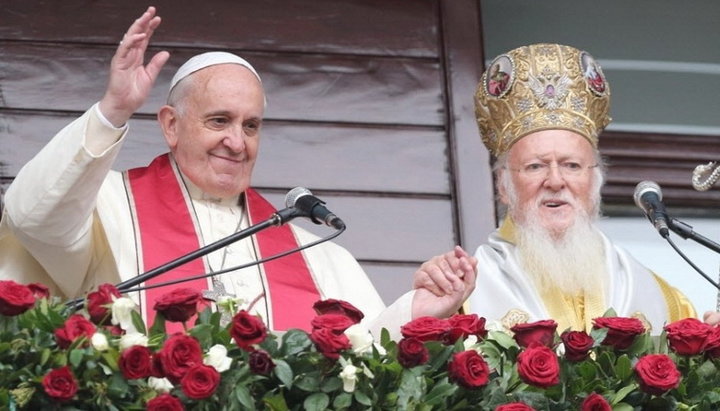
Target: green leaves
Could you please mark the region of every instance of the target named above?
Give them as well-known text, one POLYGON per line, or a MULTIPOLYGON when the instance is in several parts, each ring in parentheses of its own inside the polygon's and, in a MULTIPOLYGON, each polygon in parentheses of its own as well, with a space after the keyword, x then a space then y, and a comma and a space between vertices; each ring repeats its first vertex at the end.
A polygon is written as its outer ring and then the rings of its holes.
MULTIPOLYGON (((219 386, 211 397, 201 400, 188 399, 177 381, 167 389, 189 410, 366 410, 438 410, 493 409, 502 404, 522 402, 539 410, 578 410, 591 393, 598 393, 614 410, 659 409, 720 410, 720 360, 703 355, 682 356, 669 349, 667 335, 652 336, 648 333, 637 336, 628 348, 620 350, 602 344, 608 336, 607 328, 590 331, 593 342, 589 357, 580 361, 570 361, 565 357, 563 344, 557 334, 551 349, 558 355, 560 383, 546 388, 533 387, 525 374, 519 374, 517 358, 525 350, 510 335, 502 331, 490 331, 485 339, 475 342, 458 340, 451 344, 435 341, 423 342, 430 358, 426 363, 405 369, 398 360, 399 346, 384 329, 378 346, 361 354, 350 349, 342 351, 338 360, 328 358, 320 352, 304 330, 289 330, 279 335, 270 335, 260 343, 242 350, 235 344, 219 313, 206 309, 198 314, 197 323, 186 332, 199 342, 206 357, 211 347, 221 345, 228 351, 219 386), (646 394, 635 370, 638 360, 649 354, 666 354, 683 374, 679 385, 660 395, 646 394), (452 379, 447 373, 455 353, 475 349, 489 366, 489 383, 473 389, 457 385, 454 365, 452 379), (264 368, 250 362, 261 352, 266 352, 264 368)), ((97 330, 108 342, 95 347, 88 336, 76 337, 67 349, 58 348, 54 333, 74 311, 59 301, 40 299, 34 308, 16 317, 0 317, 0 403, 11 409, 53 409, 59 405, 44 391, 43 380, 49 372, 63 366, 69 367, 78 385, 77 395, 62 405, 66 409, 141 410, 164 390, 150 383, 148 378, 128 379, 123 375, 121 337, 101 327, 97 330)), ((149 331, 148 347, 156 357, 167 337, 163 332, 165 320, 160 315, 149 331)), ((133 325, 141 332, 147 329, 139 315, 132 313, 133 325)))
POLYGON ((324 393, 314 393, 307 397, 303 403, 304 409, 308 411, 322 411, 326 410, 330 402, 330 399, 328 395, 324 393))
MULTIPOLYGON (((292 388, 293 382, 293 372, 288 363, 282 360, 275 360, 274 362, 276 366, 273 372, 280 382, 288 388, 292 388)), ((313 378, 309 375, 305 375, 299 382, 300 388, 309 391, 316 390, 319 386, 319 379, 313 378)))

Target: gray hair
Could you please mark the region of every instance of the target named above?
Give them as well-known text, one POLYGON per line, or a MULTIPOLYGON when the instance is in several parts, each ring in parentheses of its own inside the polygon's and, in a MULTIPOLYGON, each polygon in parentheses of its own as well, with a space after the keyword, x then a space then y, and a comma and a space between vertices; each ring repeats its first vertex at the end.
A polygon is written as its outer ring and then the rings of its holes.
POLYGON ((194 86, 194 76, 190 75, 179 81, 170 91, 167 98, 167 105, 174 107, 180 116, 184 115, 186 97, 194 86))
MULTIPOLYGON (((500 203, 499 215, 506 215, 509 208, 516 205, 517 199, 515 187, 509 173, 507 171, 509 151, 498 156, 492 167, 497 187, 502 187, 507 194, 509 204, 504 204, 500 203)), ((592 169, 593 176, 591 194, 592 203, 596 209, 591 211, 591 215, 595 214, 599 215, 601 198, 601 190, 606 180, 607 168, 607 164, 600 153, 598 149, 593 149, 594 158, 597 166, 592 169)))
MULTIPOLYGON (((166 103, 168 105, 174 107, 180 116, 184 115, 186 97, 189 95, 195 84, 197 76, 194 76, 198 72, 194 72, 179 80, 171 89, 168 95, 166 103)), ((263 91, 263 102, 265 109, 267 106, 267 97, 263 91)), ((258 78, 254 70, 249 70, 258 78)), ((262 88, 262 82, 260 82, 261 86, 262 88)))

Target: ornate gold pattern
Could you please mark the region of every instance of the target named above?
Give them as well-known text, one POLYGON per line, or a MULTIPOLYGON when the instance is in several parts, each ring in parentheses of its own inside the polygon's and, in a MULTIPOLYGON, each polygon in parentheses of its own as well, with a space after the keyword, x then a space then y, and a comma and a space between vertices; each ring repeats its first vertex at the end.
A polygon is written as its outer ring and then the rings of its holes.
POLYGON ((589 53, 568 46, 556 44, 536 44, 518 48, 495 58, 483 75, 475 95, 476 117, 483 142, 493 155, 498 156, 507 151, 515 141, 530 133, 548 129, 565 129, 576 132, 588 139, 593 146, 597 147, 598 135, 611 121, 609 115, 610 89, 599 66, 589 53))
POLYGON ((511 309, 499 320, 508 333, 512 327, 517 324, 523 323, 527 323, 530 317, 528 313, 524 311, 517 309, 511 309))

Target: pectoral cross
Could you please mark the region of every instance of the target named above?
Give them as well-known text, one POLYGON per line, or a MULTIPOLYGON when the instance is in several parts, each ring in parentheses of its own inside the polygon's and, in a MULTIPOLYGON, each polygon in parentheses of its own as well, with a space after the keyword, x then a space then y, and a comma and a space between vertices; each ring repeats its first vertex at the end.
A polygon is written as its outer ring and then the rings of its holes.
MULTIPOLYGON (((220 297, 230 297, 234 299, 235 295, 227 292, 221 280, 214 278, 212 280, 213 286, 212 290, 203 290, 202 294, 204 298, 213 301, 217 303, 220 297)), ((222 309, 221 314, 221 319, 220 323, 224 326, 230 323, 232 319, 230 313, 222 309)))

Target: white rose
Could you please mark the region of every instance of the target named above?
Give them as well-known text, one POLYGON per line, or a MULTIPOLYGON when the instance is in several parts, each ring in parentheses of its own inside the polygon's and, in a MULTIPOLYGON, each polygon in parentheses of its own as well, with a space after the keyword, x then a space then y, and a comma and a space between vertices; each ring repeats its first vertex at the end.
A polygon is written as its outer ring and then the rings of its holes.
POLYGON ((170 392, 174 388, 172 384, 168 379, 164 378, 148 377, 148 386, 156 391, 165 393, 170 392))
POLYGON ((148 347, 148 338, 146 335, 136 332, 131 332, 133 333, 128 333, 124 335, 120 338, 119 345, 120 350, 123 351, 135 345, 138 345, 148 347))
POLYGON ((507 331, 503 324, 499 320, 496 320, 492 321, 488 321, 486 324, 485 329, 488 331, 492 331, 507 332, 507 331))
POLYGON ((372 351, 370 350, 374 342, 372 335, 369 330, 360 324, 354 324, 345 330, 344 334, 347 336, 355 353, 361 354, 372 351))
POLYGON ((128 333, 138 332, 132 322, 132 317, 131 313, 135 310, 136 304, 129 298, 125 297, 121 297, 114 300, 111 308, 112 316, 111 321, 113 325, 118 325, 128 333))
POLYGON ((210 348, 208 352, 205 356, 203 361, 205 365, 211 366, 215 368, 219 373, 223 372, 229 369, 233 360, 227 356, 227 349, 224 345, 216 344, 210 348))
POLYGON ((350 393, 355 391, 355 384, 357 380, 357 376, 358 368, 350 364, 346 364, 343 369, 339 375, 343 381, 343 390, 350 393))
POLYGON ((463 343, 465 351, 466 350, 476 349, 475 345, 479 342, 478 337, 475 335, 469 335, 463 343))
POLYGON ((109 346, 109 344, 107 338, 103 333, 97 332, 96 331, 91 338, 91 343, 94 348, 98 351, 104 351, 108 350, 109 346))

